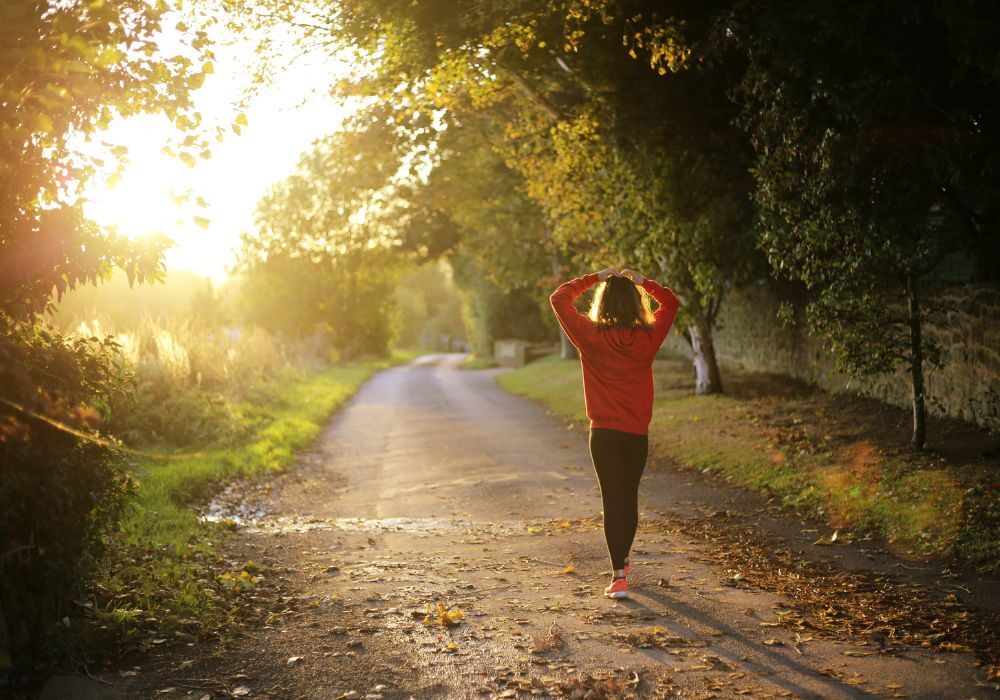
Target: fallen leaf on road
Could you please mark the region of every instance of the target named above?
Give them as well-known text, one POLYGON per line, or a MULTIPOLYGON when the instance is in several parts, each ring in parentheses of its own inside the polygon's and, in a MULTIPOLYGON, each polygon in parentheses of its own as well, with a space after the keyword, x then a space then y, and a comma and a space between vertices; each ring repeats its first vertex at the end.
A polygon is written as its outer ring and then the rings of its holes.
POLYGON ((575 571, 575 565, 573 564, 569 564, 561 571, 561 575, 565 575, 576 572, 575 571))
POLYGON ((438 602, 436 610, 429 610, 423 621, 424 626, 431 626, 437 624, 446 627, 459 625, 465 616, 465 612, 455 609, 450 610, 443 604, 438 602))
POLYGON ((561 649, 565 644, 561 631, 554 626, 549 629, 548 634, 536 634, 532 635, 533 647, 533 652, 540 653, 554 649, 561 649))
POLYGON ((824 536, 819 538, 812 543, 815 545, 829 545, 834 543, 838 540, 839 530, 835 530, 829 537, 824 536))
POLYGON ((231 695, 235 697, 245 697, 250 695, 251 691, 249 687, 245 686, 238 686, 231 691, 231 695))
POLYGON ((289 658, 288 659, 286 664, 291 665, 301 661, 302 657, 300 656, 293 656, 289 658))
POLYGON ((701 647, 707 644, 702 640, 691 640, 672 634, 667 630, 657 626, 641 629, 626 633, 614 633, 613 637, 630 646, 641 648, 656 648, 667 649, 681 647, 701 647))

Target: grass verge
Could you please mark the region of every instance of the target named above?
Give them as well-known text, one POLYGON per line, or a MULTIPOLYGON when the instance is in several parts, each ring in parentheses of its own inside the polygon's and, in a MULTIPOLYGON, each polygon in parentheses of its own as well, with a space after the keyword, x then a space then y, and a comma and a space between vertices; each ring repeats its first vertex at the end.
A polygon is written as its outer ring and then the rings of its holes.
POLYGON ((491 355, 480 356, 480 355, 471 354, 461 363, 460 368, 472 370, 492 368, 498 366, 497 364, 491 355))
POLYGON ((412 353, 396 353, 389 359, 331 366, 315 372, 289 374, 256 389, 253 399, 239 407, 255 427, 250 437, 236 445, 176 455, 170 460, 143 459, 133 465, 133 473, 139 482, 135 502, 109 546, 109 555, 99 566, 96 585, 86 604, 91 630, 123 650, 206 635, 222 626, 235 611, 228 601, 228 592, 254 586, 253 562, 231 572, 215 552, 215 545, 226 526, 203 522, 191 505, 206 501, 224 482, 281 472, 292 464, 296 451, 313 442, 332 414, 376 371, 412 359, 412 353))
MULTIPOLYGON (((673 359, 655 362, 656 398, 650 432, 651 454, 685 467, 718 474, 732 483, 772 494, 786 504, 804 507, 826 520, 831 528, 880 532, 903 555, 927 557, 952 555, 985 574, 1000 575, 1000 485, 995 468, 982 454, 990 436, 969 426, 949 421, 934 421, 930 429, 932 449, 917 455, 906 446, 906 412, 868 399, 827 394, 786 378, 728 371, 726 395, 694 396, 689 363, 673 359)), ((586 421, 579 364, 552 356, 497 377, 507 391, 541 401, 555 413, 573 421, 586 421)))

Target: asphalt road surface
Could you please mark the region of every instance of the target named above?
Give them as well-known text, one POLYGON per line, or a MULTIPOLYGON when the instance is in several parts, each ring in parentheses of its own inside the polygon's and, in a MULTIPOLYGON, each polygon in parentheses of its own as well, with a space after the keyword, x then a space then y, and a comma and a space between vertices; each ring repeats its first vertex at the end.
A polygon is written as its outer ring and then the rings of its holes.
MULTIPOLYGON (((651 463, 640 489, 641 522, 633 552, 632 600, 612 602, 601 595, 611 573, 601 530, 600 498, 583 428, 571 429, 537 404, 506 394, 494 381, 499 370, 460 371, 461 355, 431 355, 375 375, 333 419, 324 434, 290 474, 240 496, 230 515, 242 524, 227 555, 235 566, 250 558, 259 566, 258 616, 215 644, 176 648, 136 664, 135 673, 116 673, 102 695, 133 697, 423 698, 546 697, 657 697, 958 698, 993 697, 972 654, 943 652, 852 637, 803 633, 779 624, 797 605, 775 593, 734 583, 699 539, 672 525, 672 518, 716 518, 722 508, 761 521, 762 533, 798 532, 799 521, 774 519, 761 499, 694 474, 651 463)), ((847 548, 831 554, 849 570, 872 561, 847 548)))

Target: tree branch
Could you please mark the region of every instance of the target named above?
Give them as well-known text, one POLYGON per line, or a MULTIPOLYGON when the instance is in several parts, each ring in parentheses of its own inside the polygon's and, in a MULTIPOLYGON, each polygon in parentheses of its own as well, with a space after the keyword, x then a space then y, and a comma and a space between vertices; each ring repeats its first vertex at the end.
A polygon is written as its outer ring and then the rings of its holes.
POLYGON ((561 121, 566 118, 564 113, 554 104, 517 72, 498 63, 497 67, 504 75, 510 79, 523 95, 549 115, 555 121, 561 121))

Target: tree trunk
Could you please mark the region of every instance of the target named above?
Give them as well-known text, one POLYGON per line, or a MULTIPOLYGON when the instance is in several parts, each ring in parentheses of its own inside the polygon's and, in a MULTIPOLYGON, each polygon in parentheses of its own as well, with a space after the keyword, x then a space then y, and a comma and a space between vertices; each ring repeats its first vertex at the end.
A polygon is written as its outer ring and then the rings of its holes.
POLYGON ((688 327, 696 376, 696 394, 703 395, 719 393, 723 391, 720 373, 714 348, 711 329, 703 324, 693 323, 688 327))
POLYGON ((560 332, 561 348, 560 353, 562 359, 574 359, 578 357, 578 352, 577 350, 570 341, 564 330, 560 327, 560 332))
POLYGON ((911 274, 907 279, 907 291, 910 333, 910 365, 912 389, 912 412, 913 428, 911 442, 914 449, 923 450, 925 443, 926 425, 925 392, 923 370, 922 324, 920 304, 915 283, 911 274))

